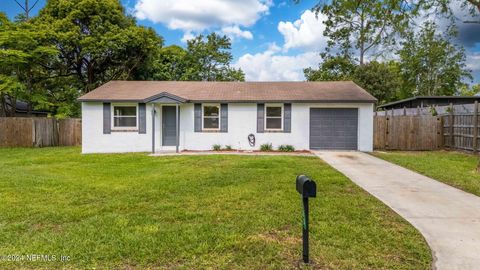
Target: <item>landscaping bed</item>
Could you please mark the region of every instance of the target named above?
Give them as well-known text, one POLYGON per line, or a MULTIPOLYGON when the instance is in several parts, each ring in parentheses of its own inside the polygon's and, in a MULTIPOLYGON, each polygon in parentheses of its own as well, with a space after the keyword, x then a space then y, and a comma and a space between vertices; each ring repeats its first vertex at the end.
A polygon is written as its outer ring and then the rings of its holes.
POLYGON ((39 149, 0 149, 0 255, 17 254, 48 254, 69 256, 69 262, 47 261, 0 261, 0 268, 63 268, 132 269, 136 268, 189 269, 290 269, 299 267, 301 256, 301 200, 295 189, 295 177, 299 174, 307 174, 317 181, 318 196, 310 201, 311 232, 310 237, 312 268, 319 269, 430 269, 432 259, 430 251, 422 236, 409 224, 387 207, 316 157, 288 156, 248 156, 232 155, 176 156, 152 158, 145 154, 118 154, 80 155, 80 148, 43 148, 39 149))
POLYGON ((179 153, 184 154, 230 154, 253 155, 295 155, 310 156, 314 156, 314 155, 311 151, 305 150, 284 151, 274 150, 267 151, 257 150, 227 150, 223 149, 221 150, 184 150, 179 153))

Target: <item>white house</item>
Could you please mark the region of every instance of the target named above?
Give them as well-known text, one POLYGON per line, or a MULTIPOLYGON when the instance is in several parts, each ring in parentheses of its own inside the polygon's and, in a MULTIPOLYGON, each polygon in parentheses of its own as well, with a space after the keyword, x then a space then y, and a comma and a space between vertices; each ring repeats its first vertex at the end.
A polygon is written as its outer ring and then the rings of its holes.
POLYGON ((325 82, 191 82, 169 81, 111 81, 86 94, 79 98, 82 103, 82 153, 132 152, 141 152, 171 150, 211 150, 214 144, 227 145, 240 150, 256 150, 263 143, 272 143, 275 148, 281 145, 293 145, 297 150, 312 149, 326 149, 372 151, 373 137, 373 113, 375 98, 351 81, 325 82))

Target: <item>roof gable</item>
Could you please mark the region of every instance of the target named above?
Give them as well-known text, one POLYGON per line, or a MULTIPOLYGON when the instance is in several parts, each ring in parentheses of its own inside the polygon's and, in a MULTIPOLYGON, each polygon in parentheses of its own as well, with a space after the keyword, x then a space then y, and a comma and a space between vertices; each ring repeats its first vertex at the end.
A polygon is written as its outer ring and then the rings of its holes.
POLYGON ((186 103, 184 102, 188 101, 183 98, 171 94, 167 92, 163 92, 159 94, 148 98, 145 100, 146 102, 159 103, 186 103))

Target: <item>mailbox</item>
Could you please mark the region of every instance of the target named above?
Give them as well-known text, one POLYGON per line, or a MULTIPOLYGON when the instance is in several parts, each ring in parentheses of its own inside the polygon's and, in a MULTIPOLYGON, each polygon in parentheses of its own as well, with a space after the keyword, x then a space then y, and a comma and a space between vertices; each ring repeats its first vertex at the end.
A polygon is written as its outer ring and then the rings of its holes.
POLYGON ((298 175, 296 179, 296 187, 297 191, 301 194, 303 198, 314 197, 316 197, 316 183, 308 177, 304 175, 298 175))
POLYGON ((296 179, 296 190, 301 194, 303 205, 303 224, 302 228, 303 248, 303 263, 309 263, 309 204, 308 202, 310 197, 316 197, 316 184, 313 180, 308 177, 304 175, 298 175, 296 179))

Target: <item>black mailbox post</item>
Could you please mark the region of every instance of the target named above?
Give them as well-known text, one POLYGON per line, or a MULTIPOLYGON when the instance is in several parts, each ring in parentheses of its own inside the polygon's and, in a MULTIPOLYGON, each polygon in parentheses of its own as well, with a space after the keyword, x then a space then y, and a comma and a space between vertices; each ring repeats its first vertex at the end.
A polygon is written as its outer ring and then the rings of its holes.
POLYGON ((316 197, 316 184, 313 180, 308 177, 304 175, 299 175, 296 179, 296 189, 301 195, 303 203, 303 229, 302 233, 303 239, 303 263, 309 263, 309 245, 308 241, 309 235, 309 212, 308 197, 316 197))

